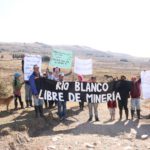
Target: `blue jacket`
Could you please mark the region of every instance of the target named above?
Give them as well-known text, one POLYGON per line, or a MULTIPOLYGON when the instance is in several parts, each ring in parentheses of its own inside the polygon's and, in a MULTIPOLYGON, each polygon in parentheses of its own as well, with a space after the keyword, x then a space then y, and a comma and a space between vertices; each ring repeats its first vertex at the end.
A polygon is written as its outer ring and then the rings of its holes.
POLYGON ((36 72, 33 72, 29 79, 29 82, 32 92, 33 95, 38 95, 38 91, 36 87, 35 80, 35 78, 38 76, 34 73, 36 72))

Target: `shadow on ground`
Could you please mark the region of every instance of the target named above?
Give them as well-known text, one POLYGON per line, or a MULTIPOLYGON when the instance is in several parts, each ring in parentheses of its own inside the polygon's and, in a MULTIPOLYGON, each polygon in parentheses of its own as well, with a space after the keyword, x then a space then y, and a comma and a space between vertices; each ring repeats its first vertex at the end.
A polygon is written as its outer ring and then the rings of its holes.
MULTIPOLYGON (((43 136, 55 135, 60 134, 71 134, 75 135, 86 134, 91 134, 91 135, 95 134, 109 136, 113 137, 126 133, 130 133, 131 129, 135 129, 137 131, 137 135, 136 138, 140 139, 142 134, 146 134, 150 136, 150 125, 148 124, 143 124, 139 127, 139 121, 137 120, 133 121, 129 120, 128 122, 122 121, 120 121, 114 122, 110 124, 109 120, 104 122, 105 123, 99 123, 86 122, 80 123, 77 117, 74 117, 80 113, 80 109, 70 109, 72 110, 68 110, 67 114, 68 114, 66 121, 60 122, 60 121, 57 116, 52 118, 49 117, 49 114, 50 110, 44 110, 46 115, 47 114, 45 118, 38 118, 38 119, 34 117, 34 110, 24 110, 16 117, 10 122, 5 124, 0 125, 0 130, 1 130, 8 127, 9 128, 14 131, 21 131, 23 126, 25 126, 28 133, 30 137, 43 136), (75 122, 79 122, 79 123, 74 126, 74 128, 67 128, 62 130, 54 131, 54 127, 57 127, 60 123, 66 125, 64 126, 68 126, 77 123, 75 122)), ((9 115, 13 112, 9 113, 3 112, 0 117, 4 117, 9 115)))

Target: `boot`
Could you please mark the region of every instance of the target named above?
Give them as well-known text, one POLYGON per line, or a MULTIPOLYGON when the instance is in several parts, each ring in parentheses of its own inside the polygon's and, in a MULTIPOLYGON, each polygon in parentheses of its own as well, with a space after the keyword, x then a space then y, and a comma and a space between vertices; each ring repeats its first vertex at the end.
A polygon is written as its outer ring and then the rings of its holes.
POLYGON ((53 108, 53 103, 55 102, 51 101, 47 101, 49 102, 49 107, 50 109, 53 108))
POLYGON ((39 108, 39 112, 41 117, 44 117, 43 112, 43 106, 38 106, 39 108))
POLYGON ((26 100, 26 105, 27 109, 29 106, 29 102, 30 101, 26 100))
POLYGON ((88 120, 89 122, 92 121, 92 116, 90 116, 88 120))
POLYGON ((44 100, 45 106, 45 108, 49 108, 47 106, 47 100, 44 100))
POLYGON ((137 113, 138 119, 142 119, 140 117, 140 110, 137 110, 137 113))
POLYGON ((18 104, 16 100, 15 102, 15 110, 17 110, 18 106, 18 104))
POLYGON ((21 102, 21 109, 24 109, 23 102, 21 102))
POLYGON ((119 110, 119 114, 120 116, 119 120, 122 120, 122 110, 119 110))
POLYGON ((126 120, 128 120, 128 109, 125 110, 126 120))
POLYGON ((134 110, 131 110, 131 118, 133 121, 134 114, 134 110))
POLYGON ((33 107, 32 102, 32 100, 29 100, 30 107, 33 107))
POLYGON ((35 107, 35 117, 38 118, 39 106, 35 106, 34 109, 35 107))
POLYGON ((95 116, 95 121, 99 121, 99 120, 98 116, 95 116))

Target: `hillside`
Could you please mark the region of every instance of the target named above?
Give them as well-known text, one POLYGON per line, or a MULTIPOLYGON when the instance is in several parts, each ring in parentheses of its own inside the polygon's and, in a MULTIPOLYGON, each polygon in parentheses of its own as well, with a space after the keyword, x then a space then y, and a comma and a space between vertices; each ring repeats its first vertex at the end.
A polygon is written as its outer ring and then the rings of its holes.
POLYGON ((76 55, 84 57, 96 57, 97 59, 102 58, 120 59, 121 58, 132 59, 135 57, 125 54, 114 53, 109 51, 106 52, 95 49, 85 46, 71 45, 73 46, 61 45, 49 45, 42 43, 36 42, 34 43, 0 43, 0 51, 18 52, 23 53, 21 52, 28 53, 37 53, 46 54, 50 54, 50 52, 54 49, 66 50, 70 50, 76 55))
POLYGON ((5 59, 9 54, 8 60, 10 60, 12 56, 10 55, 15 54, 22 54, 26 53, 33 54, 39 54, 43 56, 50 56, 52 51, 52 50, 56 49, 72 51, 75 57, 76 56, 82 58, 92 58, 93 62, 93 70, 94 70, 93 74, 98 75, 100 78, 107 74, 115 76, 119 76, 123 74, 130 78, 130 76, 134 74, 138 74, 143 70, 148 70, 149 68, 150 63, 149 58, 140 58, 131 56, 126 54, 116 53, 108 51, 103 51, 94 49, 86 46, 72 45, 49 45, 42 43, 37 42, 33 43, 2 43, 1 41, 0 46, 0 51, 2 56, 4 54, 5 59))

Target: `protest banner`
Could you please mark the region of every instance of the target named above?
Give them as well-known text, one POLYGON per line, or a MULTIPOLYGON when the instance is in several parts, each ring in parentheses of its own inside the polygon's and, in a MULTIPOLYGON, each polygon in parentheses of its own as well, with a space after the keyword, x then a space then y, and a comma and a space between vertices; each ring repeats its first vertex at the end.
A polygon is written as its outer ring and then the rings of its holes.
POLYGON ((41 71, 42 59, 40 55, 25 55, 24 60, 24 80, 27 81, 29 80, 29 78, 33 71, 33 67, 34 65, 38 65, 40 73, 41 71))
POLYGON ((75 58, 74 71, 76 74, 83 75, 91 75, 92 73, 92 59, 80 59, 76 57, 75 58))
POLYGON ((141 72, 141 76, 142 90, 143 98, 146 99, 150 99, 150 71, 143 71, 141 72))
POLYGON ((50 66, 62 68, 70 69, 72 65, 72 63, 73 53, 71 51, 57 50, 53 50, 52 53, 51 60, 49 64, 50 66))
POLYGON ((97 103, 106 102, 110 100, 120 100, 120 94, 117 92, 116 91, 113 81, 108 83, 97 83, 79 82, 58 82, 51 80, 43 78, 40 78, 36 80, 36 86, 39 92, 39 99, 42 99, 52 101, 69 101, 78 102, 85 101, 89 103, 97 103))

